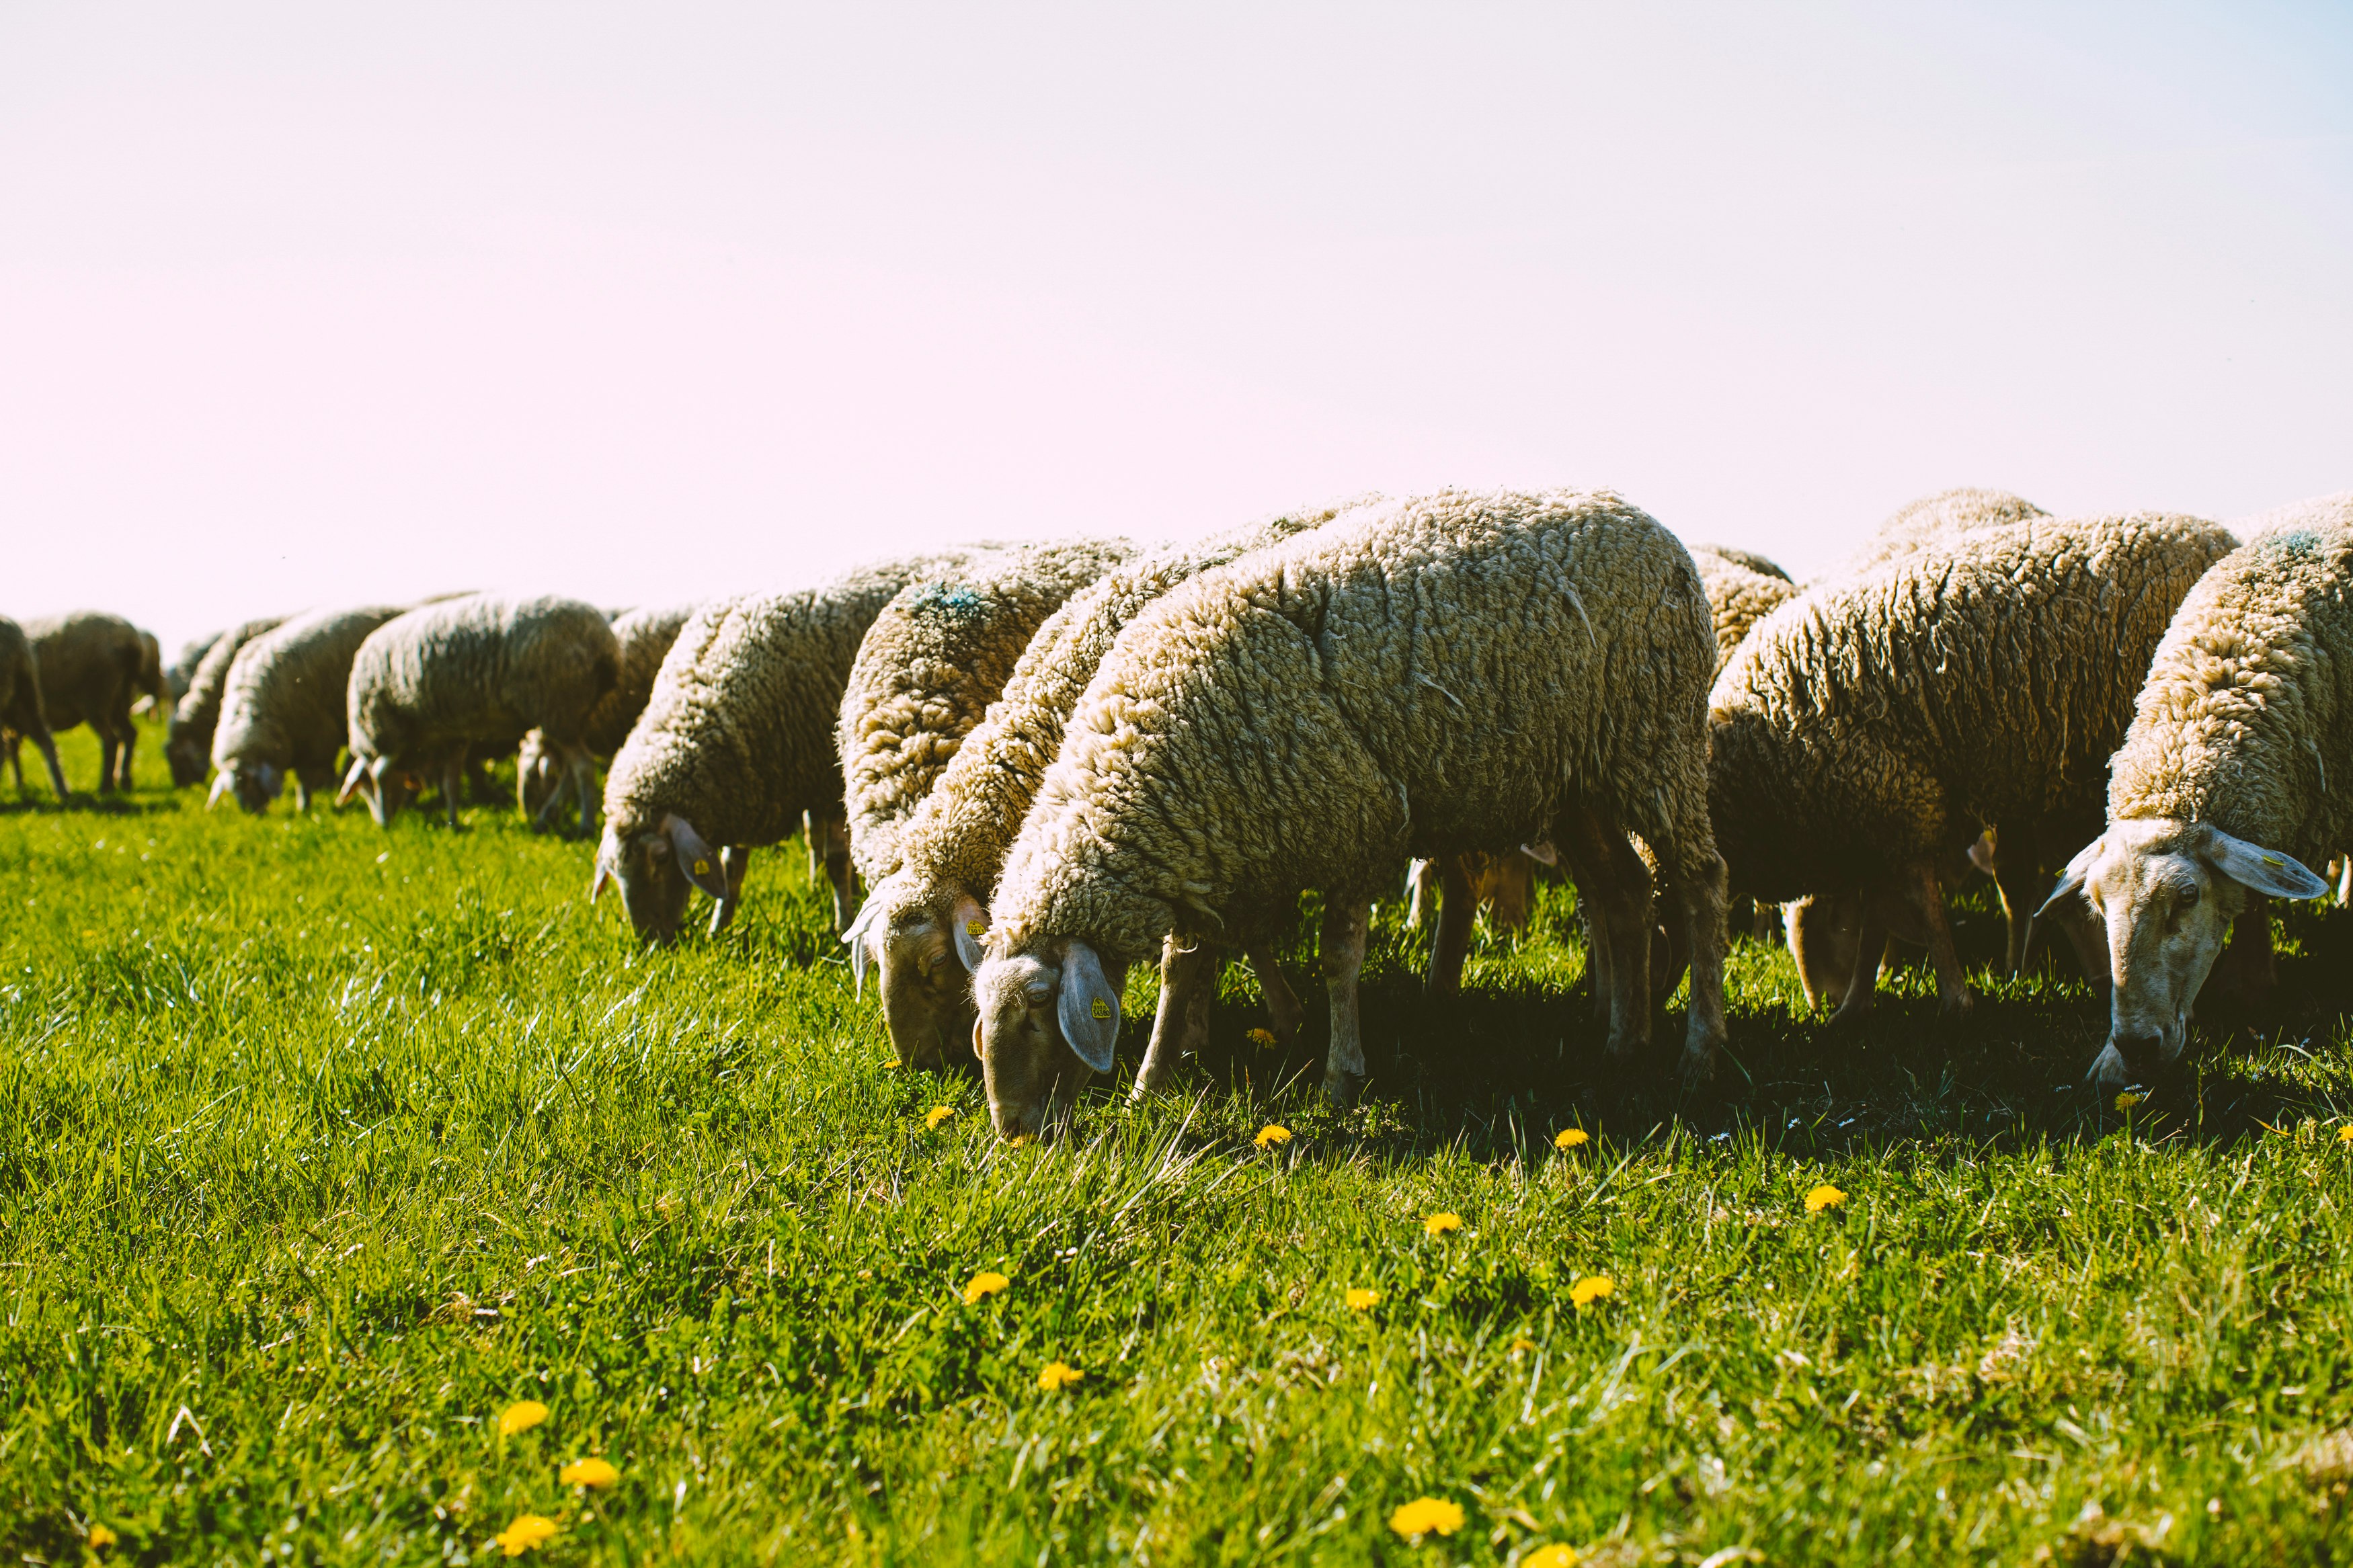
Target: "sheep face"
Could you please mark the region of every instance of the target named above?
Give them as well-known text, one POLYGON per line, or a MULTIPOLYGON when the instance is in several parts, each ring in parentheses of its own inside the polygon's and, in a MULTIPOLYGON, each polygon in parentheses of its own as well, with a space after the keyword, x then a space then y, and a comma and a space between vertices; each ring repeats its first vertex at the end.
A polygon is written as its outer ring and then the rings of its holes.
POLYGON ((976 900, 960 889, 928 896, 894 876, 876 887, 844 938, 861 989, 867 969, 876 969, 887 1027, 900 1065, 944 1070, 959 1058, 975 1023, 970 974, 982 960, 987 920, 976 900))
POLYGON ((623 836, 608 824, 599 848, 590 894, 592 902, 608 880, 617 882, 625 908, 639 938, 650 945, 668 945, 675 940, 691 891, 699 886, 713 899, 725 900, 729 891, 721 858, 685 819, 670 813, 653 830, 623 836))
POLYGON ((522 742, 517 759, 519 805, 525 816, 535 818, 567 783, 566 760, 545 743, 542 731, 533 729, 522 742))
POLYGON ((1107 973, 1087 943, 1071 938, 1050 944, 1049 952, 986 958, 973 978, 978 1016, 971 1031, 974 1048, 980 1058, 994 1126, 1008 1139, 1039 1133, 1054 1101, 1070 1100, 1098 1071, 1109 1069, 1118 1026, 1118 974, 1107 973))
POLYGON ((189 787, 203 782, 209 768, 209 737, 199 737, 192 725, 184 725, 175 716, 171 722, 165 747, 165 754, 174 787, 189 787))
POLYGON ((2081 897, 2105 921, 2113 984, 2111 1031, 2086 1079, 2105 1090, 2147 1080, 2160 1065, 2176 1061, 2184 1048, 2191 1006, 2253 891, 2287 898, 2315 898, 2326 889, 2318 878, 2289 857, 2247 843, 2207 824, 2165 819, 2132 819, 2115 822, 2072 862, 2045 908, 2067 898, 2081 897))

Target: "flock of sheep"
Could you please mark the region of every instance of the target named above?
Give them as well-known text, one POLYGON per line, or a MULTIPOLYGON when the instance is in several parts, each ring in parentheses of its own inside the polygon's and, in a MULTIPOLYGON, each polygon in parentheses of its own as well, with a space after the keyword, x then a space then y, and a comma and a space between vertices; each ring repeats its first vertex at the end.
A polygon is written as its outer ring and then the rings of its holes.
POLYGON ((1113 538, 954 549, 871 566, 815 589, 611 615, 576 600, 475 595, 244 623, 162 665, 153 639, 108 615, 0 626, 0 731, 35 742, 64 795, 50 730, 88 721, 103 742, 102 789, 128 780, 133 701, 180 689, 166 743, 174 777, 259 813, 292 779, 300 805, 337 779, 384 823, 417 791, 437 784, 453 826, 468 763, 517 751, 522 809, 543 824, 569 796, 584 832, 597 819, 596 759, 608 758, 591 898, 614 885, 640 938, 671 942, 698 889, 723 929, 739 907, 750 852, 801 831, 828 881, 860 993, 872 978, 900 1060, 940 1068, 975 1051, 998 1131, 1021 1136, 1114 1057, 1125 970, 1156 959, 1163 985, 1135 1089, 1152 1090, 1203 1037, 1225 957, 1252 964, 1278 1037, 1302 1029, 1303 1008, 1269 954, 1308 889, 1324 895, 1319 958, 1332 1019, 1324 1089, 1345 1101, 1365 1075, 1356 987, 1373 902, 1409 863, 1417 921, 1439 889, 1429 986, 1452 993, 1479 906, 1524 910, 1532 860, 1558 865, 1577 887, 1609 1061, 1630 1068, 1646 1053, 1655 1003, 1690 974, 1682 1081, 1703 1089, 1719 1065, 1728 908, 1777 905, 1810 1003, 1867 1013, 1891 941, 1925 946, 1947 1012, 1970 1006, 1945 901, 1975 865, 2000 889, 2013 972, 2054 928, 2111 1002, 2111 1031, 2089 1077, 2122 1088, 2179 1056, 2192 1004, 2209 978, 2259 994, 2272 973, 2266 900, 2322 895, 2321 866, 2353 841, 2353 491, 2253 520, 2244 543, 2217 524, 2157 512, 2061 520, 2010 494, 1956 489, 1906 507, 1845 564, 1803 585, 1755 554, 1683 542, 1615 494, 1556 491, 1358 498, 1174 549, 1113 538))

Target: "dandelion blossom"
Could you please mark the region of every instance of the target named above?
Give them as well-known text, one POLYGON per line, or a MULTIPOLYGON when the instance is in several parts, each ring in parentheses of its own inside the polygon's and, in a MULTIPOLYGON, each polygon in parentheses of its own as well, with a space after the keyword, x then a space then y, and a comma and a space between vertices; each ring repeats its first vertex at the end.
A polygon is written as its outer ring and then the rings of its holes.
POLYGON ((559 1533, 554 1521, 543 1516, 526 1513, 518 1516, 506 1530, 493 1537, 507 1556, 513 1557, 541 1546, 559 1533))
POLYGON ((1580 1146, 1589 1142, 1587 1131, 1577 1128, 1568 1128, 1560 1132, 1554 1141, 1555 1149, 1566 1152, 1580 1146))
POLYGON ((2115 1098, 2114 1104, 2116 1111, 2127 1111, 2144 1101, 2145 1096, 2128 1089, 2118 1093, 2115 1098))
POLYGON ((1839 1207, 1846 1202, 1848 1194, 1834 1185, 1824 1184, 1815 1187, 1805 1195, 1804 1205, 1808 1214, 1817 1214, 1824 1210, 1839 1207))
POLYGON ((1351 1310, 1361 1311, 1369 1310, 1381 1300, 1381 1294, 1377 1289, 1364 1288, 1350 1288, 1345 1293, 1346 1304, 1351 1310))
POLYGON ((1293 1135, 1289 1130, 1278 1124, 1268 1124, 1258 1132, 1253 1141, 1256 1147, 1263 1149, 1283 1145, 1292 1141, 1293 1135))
POLYGON ((602 1458, 593 1457, 575 1461, 562 1468, 559 1473, 559 1479, 562 1484, 596 1488, 612 1485, 620 1478, 617 1468, 602 1458))
POLYGON ((926 1129, 934 1130, 955 1114, 954 1107, 940 1104, 931 1109, 925 1115, 926 1129))
POLYGON ((1246 1038, 1261 1048, 1271 1048, 1277 1044, 1276 1038, 1271 1031, 1262 1027, 1254 1027, 1247 1032, 1246 1038))
POLYGON ((512 1436, 540 1425, 547 1419, 550 1411, 544 1404, 532 1399, 511 1404, 500 1415, 498 1425, 501 1436, 512 1436))
POLYGON ((1518 1336, 1512 1341, 1508 1348, 1511 1353, 1517 1354, 1535 1349, 1535 1342, 1525 1336, 1518 1336))
POLYGON ((89 1530, 88 1543, 92 1550, 100 1550, 115 1544, 120 1541, 115 1531, 101 1524, 92 1524, 89 1530))
POLYGON ((2338 1141, 2342 1143, 2353 1143, 2353 1123, 2341 1128, 2338 1136, 2338 1141))
POLYGON ((1008 1277, 999 1272, 985 1270, 976 1274, 963 1289, 963 1300, 966 1305, 976 1304, 985 1298, 1005 1290, 1009 1283, 1008 1277))
POLYGON ((1451 1212, 1440 1212, 1430 1215, 1425 1220, 1424 1228, 1429 1237, 1435 1237, 1461 1229, 1463 1222, 1459 1215, 1451 1212))
POLYGON ((1597 1300, 1609 1299, 1614 1295, 1614 1282, 1610 1277, 1598 1275, 1580 1278, 1571 1288, 1570 1298, 1574 1306, 1581 1309, 1597 1300))
POLYGON ((1580 1561, 1579 1554, 1568 1545, 1556 1543, 1541 1548, 1521 1559, 1522 1568, 1572 1568, 1580 1561))
POLYGON ((1058 1360, 1050 1363, 1041 1371, 1039 1377, 1039 1389, 1049 1392, 1055 1392, 1079 1381, 1085 1373, 1081 1370, 1058 1360))
POLYGON ((1450 1500, 1424 1497, 1398 1507, 1388 1519, 1391 1530, 1401 1536, 1417 1537, 1433 1531, 1441 1535, 1450 1535, 1461 1527, 1465 1517, 1461 1506, 1450 1500))

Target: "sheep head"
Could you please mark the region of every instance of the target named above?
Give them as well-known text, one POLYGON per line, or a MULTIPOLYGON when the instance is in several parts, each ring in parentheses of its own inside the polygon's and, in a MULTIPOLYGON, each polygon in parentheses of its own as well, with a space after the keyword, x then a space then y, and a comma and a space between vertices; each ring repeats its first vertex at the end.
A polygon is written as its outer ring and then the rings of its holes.
POLYGON ((2079 898, 2105 921, 2113 984, 2111 1030, 2086 1079, 2105 1089, 2147 1080, 2160 1064, 2176 1061, 2185 1047, 2190 1008, 2252 892, 2289 899, 2316 898, 2327 889, 2319 878, 2287 855, 2238 838, 2207 823, 2163 819, 2118 820, 2072 860, 2043 909, 2079 898))
POLYGON ((593 901, 608 881, 617 884, 626 910, 639 938, 650 945, 667 945, 675 940, 691 891, 698 887, 715 900, 726 900, 729 890, 721 858, 685 818, 668 813, 652 830, 624 834, 609 822, 600 844, 589 896, 593 901))
POLYGON ((897 874, 875 887, 843 938, 860 994, 869 970, 875 971, 887 1026, 900 1065, 939 1069, 955 1060, 957 1047, 970 1037, 974 1022, 971 974, 982 961, 987 918, 976 900, 959 886, 926 891, 897 874))
POLYGON ((994 1125, 1004 1138, 1037 1133, 1054 1100, 1071 1097, 1094 1073, 1110 1070, 1118 1031, 1124 963, 1107 970, 1090 944, 1077 938, 1047 939, 1030 952, 985 958, 972 979, 977 1014, 971 1037, 981 1064, 994 1125))

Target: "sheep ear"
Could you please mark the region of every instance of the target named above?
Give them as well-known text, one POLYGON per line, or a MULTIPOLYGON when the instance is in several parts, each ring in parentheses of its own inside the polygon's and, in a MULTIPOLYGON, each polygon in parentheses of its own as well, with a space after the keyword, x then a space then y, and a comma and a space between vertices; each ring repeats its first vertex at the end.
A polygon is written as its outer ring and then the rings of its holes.
POLYGON ((347 804, 357 791, 367 770, 366 760, 354 757, 333 803, 339 807, 347 804))
POLYGON ((206 804, 206 810, 212 809, 230 786, 229 776, 225 770, 216 773, 206 804))
POLYGON ((2105 837, 2097 838, 2079 851, 2070 861, 2044 903, 2038 908, 2033 918, 2039 918, 2064 900, 2080 895, 2084 888, 2090 867, 2104 850, 2105 837))
POLYGON ((1120 1001, 1093 950, 1085 942, 1073 939, 1068 944, 1058 996, 1058 1017, 1066 1040, 1085 1065, 1101 1073, 1112 1068, 1120 1020, 1120 1001))
POLYGON ((614 864, 608 850, 611 843, 608 839, 605 844, 600 844, 596 855, 588 900, 593 904, 607 885, 617 879, 614 864))
POLYGON ((985 958, 982 938, 987 930, 987 916, 969 892, 959 894, 954 905, 952 919, 953 938, 958 957, 968 971, 976 972, 985 958))
POLYGON ((1549 867, 1558 867, 1559 858, 1557 848, 1549 838, 1541 838, 1529 843, 1525 843, 1521 846, 1522 852, 1537 863, 1549 867))
POLYGON ((686 819, 672 814, 665 816, 661 827, 670 841, 681 872, 696 887, 715 900, 727 897, 726 880, 717 855, 686 819))
POLYGON ((868 944, 868 932, 881 912, 881 901, 870 896, 841 937, 841 941, 849 948, 849 962, 853 973, 855 994, 862 998, 863 983, 873 959, 868 944))
POLYGON ((2201 857, 2219 872, 2255 891, 2288 900, 2303 900, 2322 897, 2328 889, 2326 882, 2294 858, 2235 837, 2208 825, 2201 857))

